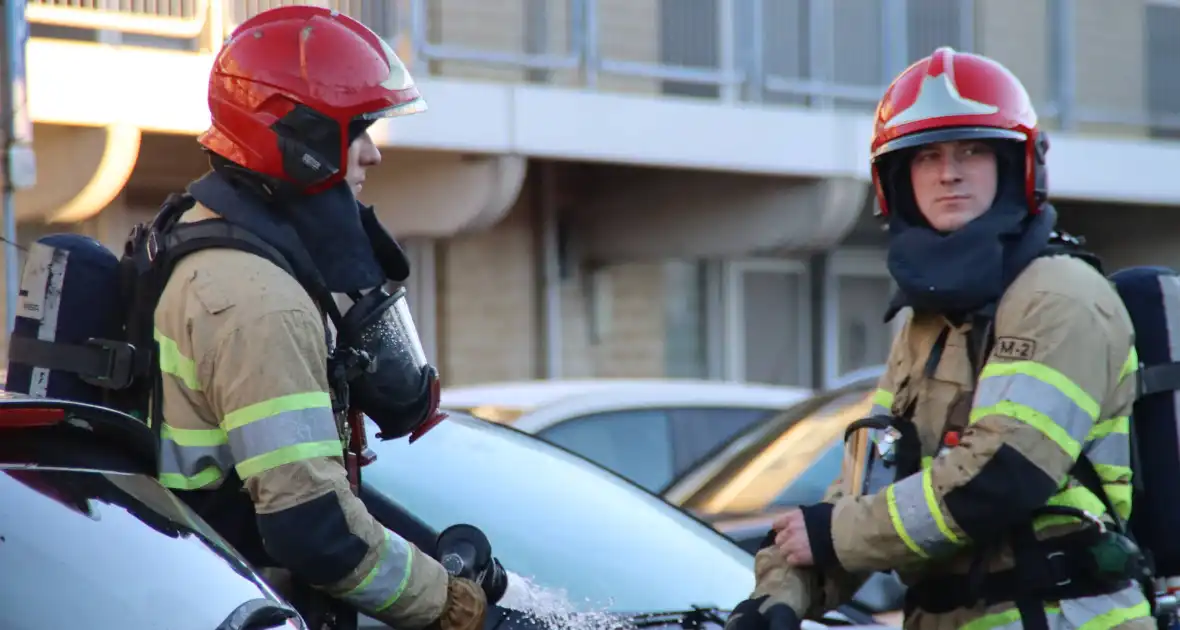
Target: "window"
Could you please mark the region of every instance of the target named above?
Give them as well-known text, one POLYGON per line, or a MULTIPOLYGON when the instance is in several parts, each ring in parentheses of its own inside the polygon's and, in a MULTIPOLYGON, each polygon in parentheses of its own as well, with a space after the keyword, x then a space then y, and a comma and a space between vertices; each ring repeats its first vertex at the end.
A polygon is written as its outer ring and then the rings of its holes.
POLYGON ((700 262, 672 261, 665 265, 665 375, 674 378, 706 378, 708 374, 706 315, 706 291, 707 285, 706 266, 700 262))
POLYGON ((961 51, 971 51, 972 45, 970 38, 970 10, 965 10, 963 0, 908 0, 906 19, 908 64, 929 55, 938 47, 949 46, 961 51))
POLYGON ((883 30, 884 7, 879 0, 847 0, 840 2, 805 0, 783 0, 759 3, 760 16, 748 10, 746 19, 757 25, 761 46, 761 63, 765 76, 763 101, 784 104, 803 104, 869 111, 875 106, 883 80, 883 30))
POLYGON ((673 472, 670 420, 666 412, 658 410, 630 410, 589 415, 566 421, 539 432, 540 437, 581 455, 619 474, 652 491, 660 489, 672 480, 673 472))
POLYGON ((804 401, 752 430, 749 441, 736 450, 720 453, 710 462, 719 472, 685 497, 682 489, 673 489, 667 496, 677 498, 682 507, 708 515, 761 512, 770 507, 815 502, 838 476, 842 459, 844 429, 854 420, 864 417, 870 408, 873 388, 853 386, 846 390, 828 392, 804 401))
MULTIPOLYGON (((1180 6, 1169 3, 1148 3, 1145 8, 1147 109, 1151 116, 1163 116, 1175 119, 1180 118, 1180 74, 1175 70, 1176 49, 1176 33, 1180 31, 1180 6)), ((1180 137, 1180 130, 1174 124, 1153 126, 1151 132, 1152 137, 1172 139, 1180 137)))
POLYGON ((797 261, 781 259, 765 259, 732 262, 728 265, 725 282, 726 375, 730 378, 749 382, 801 386, 811 386, 810 289, 805 265, 797 261))
MULTIPOLYGON (((661 20, 659 29, 661 65, 665 67, 696 69, 709 71, 718 70, 720 61, 719 46, 720 25, 717 12, 724 7, 714 0, 660 0, 659 7, 661 20)), ((709 98, 717 98, 719 91, 717 85, 676 81, 663 81, 664 94, 709 98)))
POLYGON ((671 409, 674 473, 678 476, 686 472, 698 461, 735 435, 749 426, 777 412, 772 409, 698 409, 671 409))
POLYGON ((814 504, 821 501, 830 485, 839 476, 844 452, 842 439, 831 443, 818 459, 809 466, 775 497, 773 504, 782 506, 814 504))
POLYGON ((882 321, 895 284, 888 274, 884 251, 871 248, 848 248, 833 253, 829 259, 825 290, 825 325, 827 341, 825 345, 825 386, 830 387, 843 376, 864 368, 881 365, 887 360, 894 334, 894 327, 882 321))

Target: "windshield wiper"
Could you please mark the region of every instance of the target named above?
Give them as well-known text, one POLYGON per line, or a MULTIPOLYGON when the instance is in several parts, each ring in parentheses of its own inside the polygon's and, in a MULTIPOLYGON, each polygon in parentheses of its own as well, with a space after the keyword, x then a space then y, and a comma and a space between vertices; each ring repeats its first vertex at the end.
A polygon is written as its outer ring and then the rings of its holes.
POLYGON ((692 610, 646 613, 628 615, 628 619, 635 628, 646 628, 658 626, 678 625, 685 630, 701 630, 709 623, 724 627, 726 620, 723 614, 727 616, 730 611, 714 607, 693 606, 692 610))
POLYGON ((258 598, 247 601, 235 608, 215 630, 266 630, 283 625, 287 620, 295 618, 299 615, 294 609, 269 599, 258 598))

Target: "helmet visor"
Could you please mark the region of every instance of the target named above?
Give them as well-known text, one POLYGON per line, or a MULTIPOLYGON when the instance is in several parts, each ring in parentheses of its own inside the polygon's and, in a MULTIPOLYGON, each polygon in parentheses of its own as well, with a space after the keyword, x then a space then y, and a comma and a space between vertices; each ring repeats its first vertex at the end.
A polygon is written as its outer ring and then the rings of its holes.
POLYGON ((886 143, 877 149, 872 157, 874 161, 888 154, 896 151, 934 143, 964 140, 981 140, 994 139, 1016 141, 1027 141, 1027 136, 1022 132, 991 127, 953 127, 919 132, 903 136, 886 143))

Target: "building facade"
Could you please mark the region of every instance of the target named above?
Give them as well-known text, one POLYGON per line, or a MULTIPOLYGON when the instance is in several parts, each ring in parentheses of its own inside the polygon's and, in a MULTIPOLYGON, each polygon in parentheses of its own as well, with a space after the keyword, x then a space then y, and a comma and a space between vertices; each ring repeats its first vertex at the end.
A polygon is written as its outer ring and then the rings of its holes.
MULTIPOLYGON (((430 105, 428 113, 373 128, 386 159, 369 177, 364 193, 415 259, 410 295, 428 349, 449 384, 554 377, 684 376, 823 386, 884 360, 894 327, 881 320, 891 287, 867 177, 871 110, 892 76, 941 44, 988 54, 1007 64, 1025 83, 1051 136, 1050 181, 1063 226, 1083 233, 1112 266, 1147 263, 1179 265, 1180 147, 1171 139, 1180 127, 1180 77, 1169 64, 1179 50, 1180 2, 1158 0, 485 0, 342 0, 323 4, 362 19, 402 52, 430 105)), ((193 138, 209 124, 204 89, 213 54, 237 22, 278 2, 197 0, 163 3, 105 2, 88 9, 30 0, 29 99, 34 120, 39 182, 18 196, 19 237, 26 243, 50 231, 81 230, 117 249, 129 228, 207 167, 193 138)))

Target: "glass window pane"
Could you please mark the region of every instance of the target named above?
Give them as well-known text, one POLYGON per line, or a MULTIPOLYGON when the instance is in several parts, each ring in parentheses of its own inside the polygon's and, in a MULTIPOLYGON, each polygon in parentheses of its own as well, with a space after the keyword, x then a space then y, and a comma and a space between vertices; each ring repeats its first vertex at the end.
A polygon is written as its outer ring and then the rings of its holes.
POLYGON ((698 262, 677 262, 668 263, 665 269, 665 375, 675 378, 706 378, 708 370, 706 351, 705 288, 705 266, 698 262))
POLYGON ((810 360, 802 354, 808 351, 800 335, 803 313, 807 305, 803 295, 804 281, 802 274, 768 270, 751 270, 742 273, 742 306, 745 341, 745 381, 800 386, 805 386, 808 376, 800 367, 810 360))
POLYGON ((892 327, 883 321, 883 316, 888 304, 892 289, 891 279, 884 277, 842 276, 837 279, 838 305, 838 357, 837 374, 841 375, 863 368, 883 364, 888 356, 892 339, 892 327))
POLYGON ((566 421, 540 432, 541 437, 581 455, 651 490, 657 490, 672 480, 673 464, 669 418, 665 412, 657 410, 630 410, 591 415, 566 421))
POLYGON ((720 409, 686 409, 671 410, 674 451, 675 474, 681 475, 696 462, 733 436, 752 424, 778 411, 771 409, 742 409, 738 408, 720 409))

